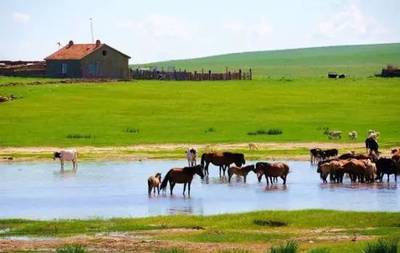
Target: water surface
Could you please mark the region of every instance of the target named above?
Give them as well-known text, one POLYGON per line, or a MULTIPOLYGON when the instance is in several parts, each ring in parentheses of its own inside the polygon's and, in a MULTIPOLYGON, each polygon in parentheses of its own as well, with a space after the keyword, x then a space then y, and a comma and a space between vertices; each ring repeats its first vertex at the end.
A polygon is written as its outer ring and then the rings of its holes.
MULTIPOLYGON (((308 162, 288 161, 291 170, 286 187, 280 183, 266 188, 266 182, 258 183, 255 174, 249 174, 247 184, 233 177, 231 185, 218 177, 218 168, 210 166, 210 177, 202 182, 198 176, 193 179, 191 199, 182 195, 182 185, 176 185, 172 198, 169 193, 149 198, 147 194, 147 178, 159 171, 165 175, 169 168, 183 166, 187 163, 183 160, 145 160, 147 161, 111 162, 81 162, 75 175, 71 170, 60 174, 58 162, 38 163, 0 163, 0 218, 29 218, 33 219, 115 217, 138 217, 184 213, 208 215, 230 212, 239 212, 270 209, 282 209, 287 210, 316 208, 346 210, 379 211, 400 211, 399 183, 395 184, 392 177, 390 183, 382 183, 369 185, 351 184, 347 178, 344 185, 322 184, 315 168, 311 168, 308 162)), ((67 163, 66 168, 72 167, 67 163)))

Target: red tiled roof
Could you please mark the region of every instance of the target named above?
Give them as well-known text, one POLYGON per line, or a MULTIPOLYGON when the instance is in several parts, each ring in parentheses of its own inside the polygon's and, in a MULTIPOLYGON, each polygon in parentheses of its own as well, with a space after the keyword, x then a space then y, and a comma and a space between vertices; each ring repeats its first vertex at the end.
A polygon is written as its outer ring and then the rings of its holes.
POLYGON ((95 44, 75 44, 71 45, 67 45, 49 56, 44 59, 47 60, 79 60, 83 58, 94 51, 103 46, 104 44, 97 45, 95 44))
POLYGON ((44 59, 47 60, 79 60, 90 54, 100 48, 104 46, 106 46, 112 49, 129 58, 131 58, 129 56, 118 51, 113 48, 112 48, 105 44, 73 44, 71 45, 69 44, 54 53, 44 59))

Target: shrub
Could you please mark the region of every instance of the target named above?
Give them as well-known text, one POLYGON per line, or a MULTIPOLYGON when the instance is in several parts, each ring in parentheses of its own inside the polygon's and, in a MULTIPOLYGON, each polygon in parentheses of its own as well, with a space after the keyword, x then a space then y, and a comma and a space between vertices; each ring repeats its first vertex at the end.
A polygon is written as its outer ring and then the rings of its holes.
POLYGON ((56 249, 56 253, 85 253, 87 252, 83 246, 79 245, 66 245, 64 246, 56 249))
POLYGON ((363 252, 366 253, 397 253, 398 244, 398 240, 385 240, 381 239, 375 242, 369 243, 368 243, 364 251, 363 249, 363 252))
POLYGON ((296 253, 297 251, 298 246, 296 241, 289 241, 285 244, 287 245, 273 246, 271 248, 270 253, 296 253))
POLYGON ((330 251, 329 249, 325 248, 314 248, 316 249, 312 249, 307 252, 309 253, 329 253, 330 251))
POLYGON ((89 134, 68 134, 66 137, 66 138, 71 139, 89 139, 93 137, 89 134))
POLYGON ((135 133, 135 134, 139 133, 139 129, 135 128, 126 128, 125 132, 130 133, 135 133))
POLYGON ((210 133, 215 132, 215 129, 213 128, 209 128, 205 130, 205 133, 210 133))
POLYGON ((254 132, 249 132, 246 134, 251 135, 279 135, 283 133, 284 132, 280 129, 274 128, 266 130, 258 130, 254 132))
POLYGON ((256 219, 252 222, 255 224, 259 226, 267 226, 276 227, 287 226, 287 223, 285 222, 270 220, 258 219, 256 219))

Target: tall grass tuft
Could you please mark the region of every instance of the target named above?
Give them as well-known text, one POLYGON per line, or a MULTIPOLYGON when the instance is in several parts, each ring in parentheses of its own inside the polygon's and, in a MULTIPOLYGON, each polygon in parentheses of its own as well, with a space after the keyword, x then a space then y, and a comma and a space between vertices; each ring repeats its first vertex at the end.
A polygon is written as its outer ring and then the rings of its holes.
POLYGON ((312 249, 307 252, 309 253, 329 253, 330 251, 329 249, 325 248, 314 248, 316 249, 312 249))
POLYGON ((398 245, 398 240, 387 240, 379 239, 378 241, 370 243, 368 243, 366 247, 363 251, 365 253, 397 253, 398 245))
POLYGON ((296 241, 289 241, 285 244, 287 245, 273 246, 271 247, 270 252, 271 253, 296 253, 298 248, 298 245, 296 241))
POLYGON ((184 249, 174 248, 170 248, 166 249, 160 249, 154 252, 159 253, 185 253, 185 250, 184 249))
POLYGON ((253 252, 248 250, 242 249, 224 249, 226 250, 221 250, 217 252, 219 253, 251 253, 253 252))
POLYGON ((79 245, 64 245, 63 247, 59 248, 56 249, 56 253, 87 253, 87 252, 83 246, 79 245))

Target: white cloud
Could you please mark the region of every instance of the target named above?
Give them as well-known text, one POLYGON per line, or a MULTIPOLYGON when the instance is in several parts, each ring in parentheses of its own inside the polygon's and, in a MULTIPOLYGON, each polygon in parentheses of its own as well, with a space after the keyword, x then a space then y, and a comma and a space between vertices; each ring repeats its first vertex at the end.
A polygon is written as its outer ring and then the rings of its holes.
POLYGON ((13 15, 14 22, 15 21, 19 23, 26 23, 30 21, 31 16, 28 14, 20 12, 14 12, 13 15))
POLYGON ((387 29, 382 25, 374 18, 365 14, 360 7, 359 1, 348 1, 347 4, 343 4, 341 9, 319 24, 317 34, 318 35, 328 38, 346 37, 349 38, 360 38, 377 37, 383 35, 387 33, 387 29))

